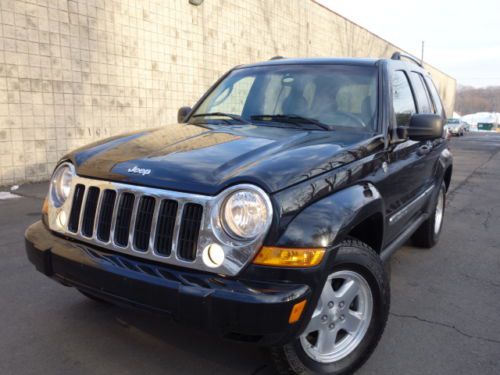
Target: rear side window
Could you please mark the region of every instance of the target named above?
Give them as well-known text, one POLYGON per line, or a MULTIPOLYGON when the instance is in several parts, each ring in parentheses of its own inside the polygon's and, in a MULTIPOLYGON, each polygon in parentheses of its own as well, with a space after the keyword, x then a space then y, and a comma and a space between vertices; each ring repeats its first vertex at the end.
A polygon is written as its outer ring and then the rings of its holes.
POLYGON ((442 102, 441 102, 439 94, 436 87, 433 82, 430 78, 426 77, 425 80, 427 84, 427 86, 429 90, 433 100, 435 109, 435 113, 441 115, 443 114, 443 109, 442 102))
POLYGON ((416 109, 414 100, 410 85, 406 74, 402 71, 394 71, 392 82, 393 98, 393 106, 398 126, 408 126, 412 115, 416 113, 416 109))
POLYGON ((411 74, 413 78, 414 90, 418 105, 419 109, 419 113, 434 113, 434 109, 431 102, 427 89, 423 80, 423 77, 420 73, 412 72, 411 74))

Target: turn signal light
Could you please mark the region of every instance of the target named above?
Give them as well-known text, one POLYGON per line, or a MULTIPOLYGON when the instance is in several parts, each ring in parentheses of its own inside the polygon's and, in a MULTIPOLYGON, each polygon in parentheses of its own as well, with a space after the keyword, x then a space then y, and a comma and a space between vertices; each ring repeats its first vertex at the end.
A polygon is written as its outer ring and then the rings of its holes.
POLYGON ((310 267, 318 265, 323 259, 325 252, 325 248, 315 248, 309 249, 270 247, 262 247, 253 262, 254 264, 270 266, 293 267, 310 267))
POLYGON ((48 200, 49 199, 45 198, 42 208, 42 213, 43 215, 47 215, 48 213, 48 204, 49 206, 48 200))

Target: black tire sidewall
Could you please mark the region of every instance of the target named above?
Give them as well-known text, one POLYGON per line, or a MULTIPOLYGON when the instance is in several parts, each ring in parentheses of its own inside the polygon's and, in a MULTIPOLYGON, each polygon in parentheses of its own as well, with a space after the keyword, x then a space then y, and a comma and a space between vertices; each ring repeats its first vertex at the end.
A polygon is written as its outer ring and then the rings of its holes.
POLYGON ((436 195, 435 202, 433 206, 432 219, 430 224, 430 229, 432 232, 432 241, 435 245, 439 240, 439 238, 441 234, 444 222, 444 218, 446 205, 446 187, 444 183, 442 183, 436 195), (439 196, 442 195, 443 197, 443 213, 442 211, 443 218, 442 216, 440 227, 438 232, 436 233, 434 229, 436 217, 436 210, 438 202, 439 196))
POLYGON ((390 295, 388 278, 383 264, 377 254, 365 245, 361 247, 357 246, 355 241, 345 245, 341 246, 334 261, 334 266, 330 269, 329 274, 342 270, 351 270, 360 274, 368 283, 372 292, 373 304, 373 310, 370 325, 362 341, 356 349, 346 357, 334 363, 328 364, 319 363, 310 358, 303 349, 299 339, 295 340, 284 348, 289 363, 296 373, 340 374, 352 372, 361 366, 371 354, 378 342, 383 332, 388 314, 390 302, 390 295))

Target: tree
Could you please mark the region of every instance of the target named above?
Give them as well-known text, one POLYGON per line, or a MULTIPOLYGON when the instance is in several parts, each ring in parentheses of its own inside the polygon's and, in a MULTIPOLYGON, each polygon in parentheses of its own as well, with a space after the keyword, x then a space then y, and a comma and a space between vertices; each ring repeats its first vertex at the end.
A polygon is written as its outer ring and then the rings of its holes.
POLYGON ((455 107, 455 111, 462 115, 464 115, 479 112, 500 112, 500 86, 495 86, 483 88, 476 88, 463 86, 458 88, 455 107))

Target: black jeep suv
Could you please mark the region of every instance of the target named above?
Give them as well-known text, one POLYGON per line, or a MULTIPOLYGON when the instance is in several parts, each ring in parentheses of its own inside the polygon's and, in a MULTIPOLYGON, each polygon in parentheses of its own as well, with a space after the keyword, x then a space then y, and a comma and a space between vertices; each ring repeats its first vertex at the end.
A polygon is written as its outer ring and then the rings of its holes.
POLYGON ((444 110, 430 75, 416 64, 403 61, 398 53, 391 59, 276 59, 262 63, 236 67, 223 76, 192 109, 184 107, 179 110, 179 124, 125 134, 81 148, 63 157, 53 174, 41 221, 26 229, 27 256, 39 271, 67 286, 73 286, 90 298, 152 310, 224 336, 269 346, 280 373, 303 373, 343 374, 353 372, 368 358, 381 337, 388 315, 390 300, 388 276, 384 261, 411 237, 416 245, 430 248, 438 241, 442 226, 446 192, 451 178, 452 158, 443 135, 444 110))

